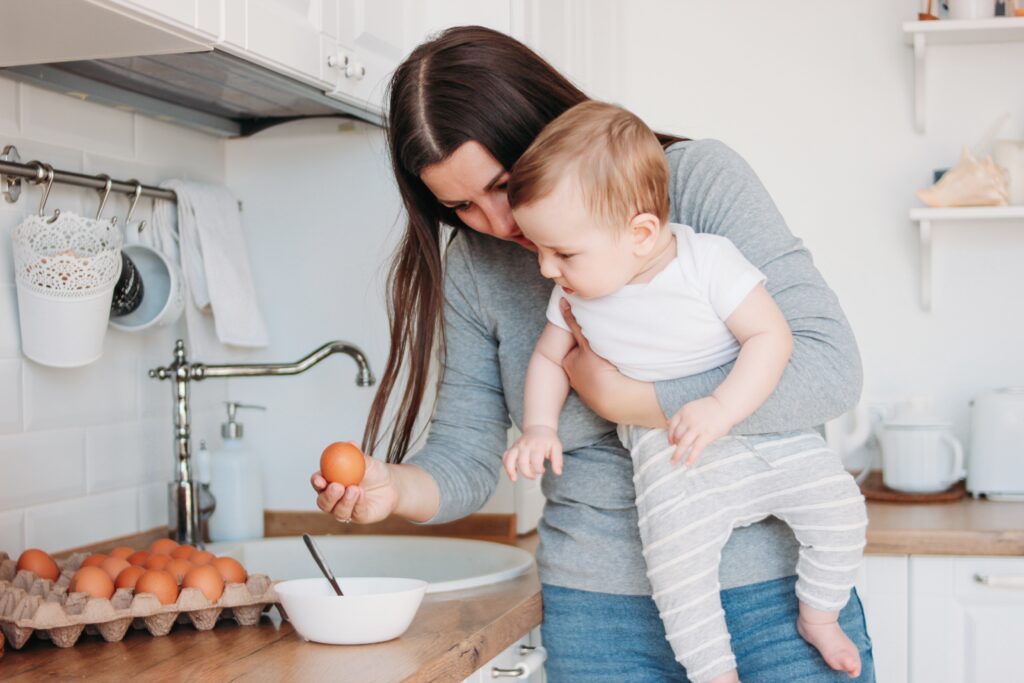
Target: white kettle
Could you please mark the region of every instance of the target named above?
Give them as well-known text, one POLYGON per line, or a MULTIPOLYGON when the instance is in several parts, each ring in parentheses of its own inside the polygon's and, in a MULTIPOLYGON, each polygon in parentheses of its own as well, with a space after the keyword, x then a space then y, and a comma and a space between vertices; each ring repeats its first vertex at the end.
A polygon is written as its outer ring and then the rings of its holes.
POLYGON ((968 463, 967 489, 976 497, 983 494, 993 500, 1024 500, 1024 387, 1013 387, 988 390, 977 395, 972 403, 970 449, 968 463))

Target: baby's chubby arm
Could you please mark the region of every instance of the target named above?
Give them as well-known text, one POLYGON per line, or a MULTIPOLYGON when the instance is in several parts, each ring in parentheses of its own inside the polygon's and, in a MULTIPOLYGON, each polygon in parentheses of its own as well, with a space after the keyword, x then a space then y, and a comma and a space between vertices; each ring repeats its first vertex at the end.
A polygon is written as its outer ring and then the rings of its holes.
POLYGON ((748 417, 771 395, 782 376, 793 350, 793 339, 785 317, 763 284, 758 284, 743 300, 724 322, 741 346, 737 359, 725 380, 715 389, 710 397, 687 403, 669 421, 669 440, 677 446, 671 462, 676 462, 688 451, 687 465, 692 464, 705 446, 729 432, 735 425, 748 417))
POLYGON ((562 474, 562 457, 561 444, 557 434, 559 416, 569 390, 568 378, 560 363, 576 343, 571 333, 549 322, 539 337, 529 363, 525 382, 523 432, 521 437, 503 454, 503 463, 511 480, 516 481, 516 466, 529 480, 544 473, 544 459, 551 459, 554 474, 562 474))

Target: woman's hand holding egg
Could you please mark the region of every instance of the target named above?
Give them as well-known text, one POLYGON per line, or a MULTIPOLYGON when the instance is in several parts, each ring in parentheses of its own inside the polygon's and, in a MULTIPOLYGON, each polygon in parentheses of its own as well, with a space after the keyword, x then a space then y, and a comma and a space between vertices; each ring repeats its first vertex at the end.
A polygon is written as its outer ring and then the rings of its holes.
POLYGON ((398 492, 391 478, 387 464, 363 454, 352 444, 331 444, 321 457, 321 470, 314 473, 311 478, 311 484, 317 492, 317 507, 342 522, 370 523, 382 520, 391 515, 398 503, 398 492), (353 475, 359 473, 353 456, 352 451, 359 455, 364 469, 361 477, 352 482, 353 475), (336 460, 341 453, 341 468, 336 460))

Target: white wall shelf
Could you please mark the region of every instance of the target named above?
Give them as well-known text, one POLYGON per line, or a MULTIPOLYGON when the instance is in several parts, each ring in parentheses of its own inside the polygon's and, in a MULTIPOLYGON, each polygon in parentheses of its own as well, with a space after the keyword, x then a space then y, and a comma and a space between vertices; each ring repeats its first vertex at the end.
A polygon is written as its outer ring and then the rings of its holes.
POLYGON ((1015 221, 1024 222, 1024 206, 999 206, 993 207, 914 208, 909 211, 910 219, 918 224, 920 247, 920 305, 923 310, 930 311, 932 306, 932 233, 933 224, 940 223, 960 224, 999 221, 1015 221))
POLYGON ((908 44, 913 45, 914 55, 914 94, 915 128, 918 133, 924 133, 926 128, 926 73, 927 49, 929 45, 970 44, 979 44, 1024 41, 1024 17, 998 17, 992 19, 968 20, 909 21, 903 23, 903 30, 908 44))

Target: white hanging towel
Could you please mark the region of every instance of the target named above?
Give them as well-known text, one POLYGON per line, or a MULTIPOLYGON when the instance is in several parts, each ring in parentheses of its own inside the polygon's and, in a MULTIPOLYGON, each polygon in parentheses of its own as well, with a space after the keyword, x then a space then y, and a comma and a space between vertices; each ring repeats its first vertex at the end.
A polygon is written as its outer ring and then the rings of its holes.
MULTIPOLYGON (((258 305, 243 235, 237 200, 226 187, 192 181, 170 180, 161 183, 161 187, 173 190, 177 195, 177 231, 179 239, 181 265, 189 292, 186 319, 190 346, 189 357, 206 362, 215 362, 220 359, 236 357, 232 350, 219 345, 252 348, 268 347, 269 337, 264 317, 258 305)), ((167 234, 172 210, 170 202, 157 202, 153 212, 154 234, 167 234)))

